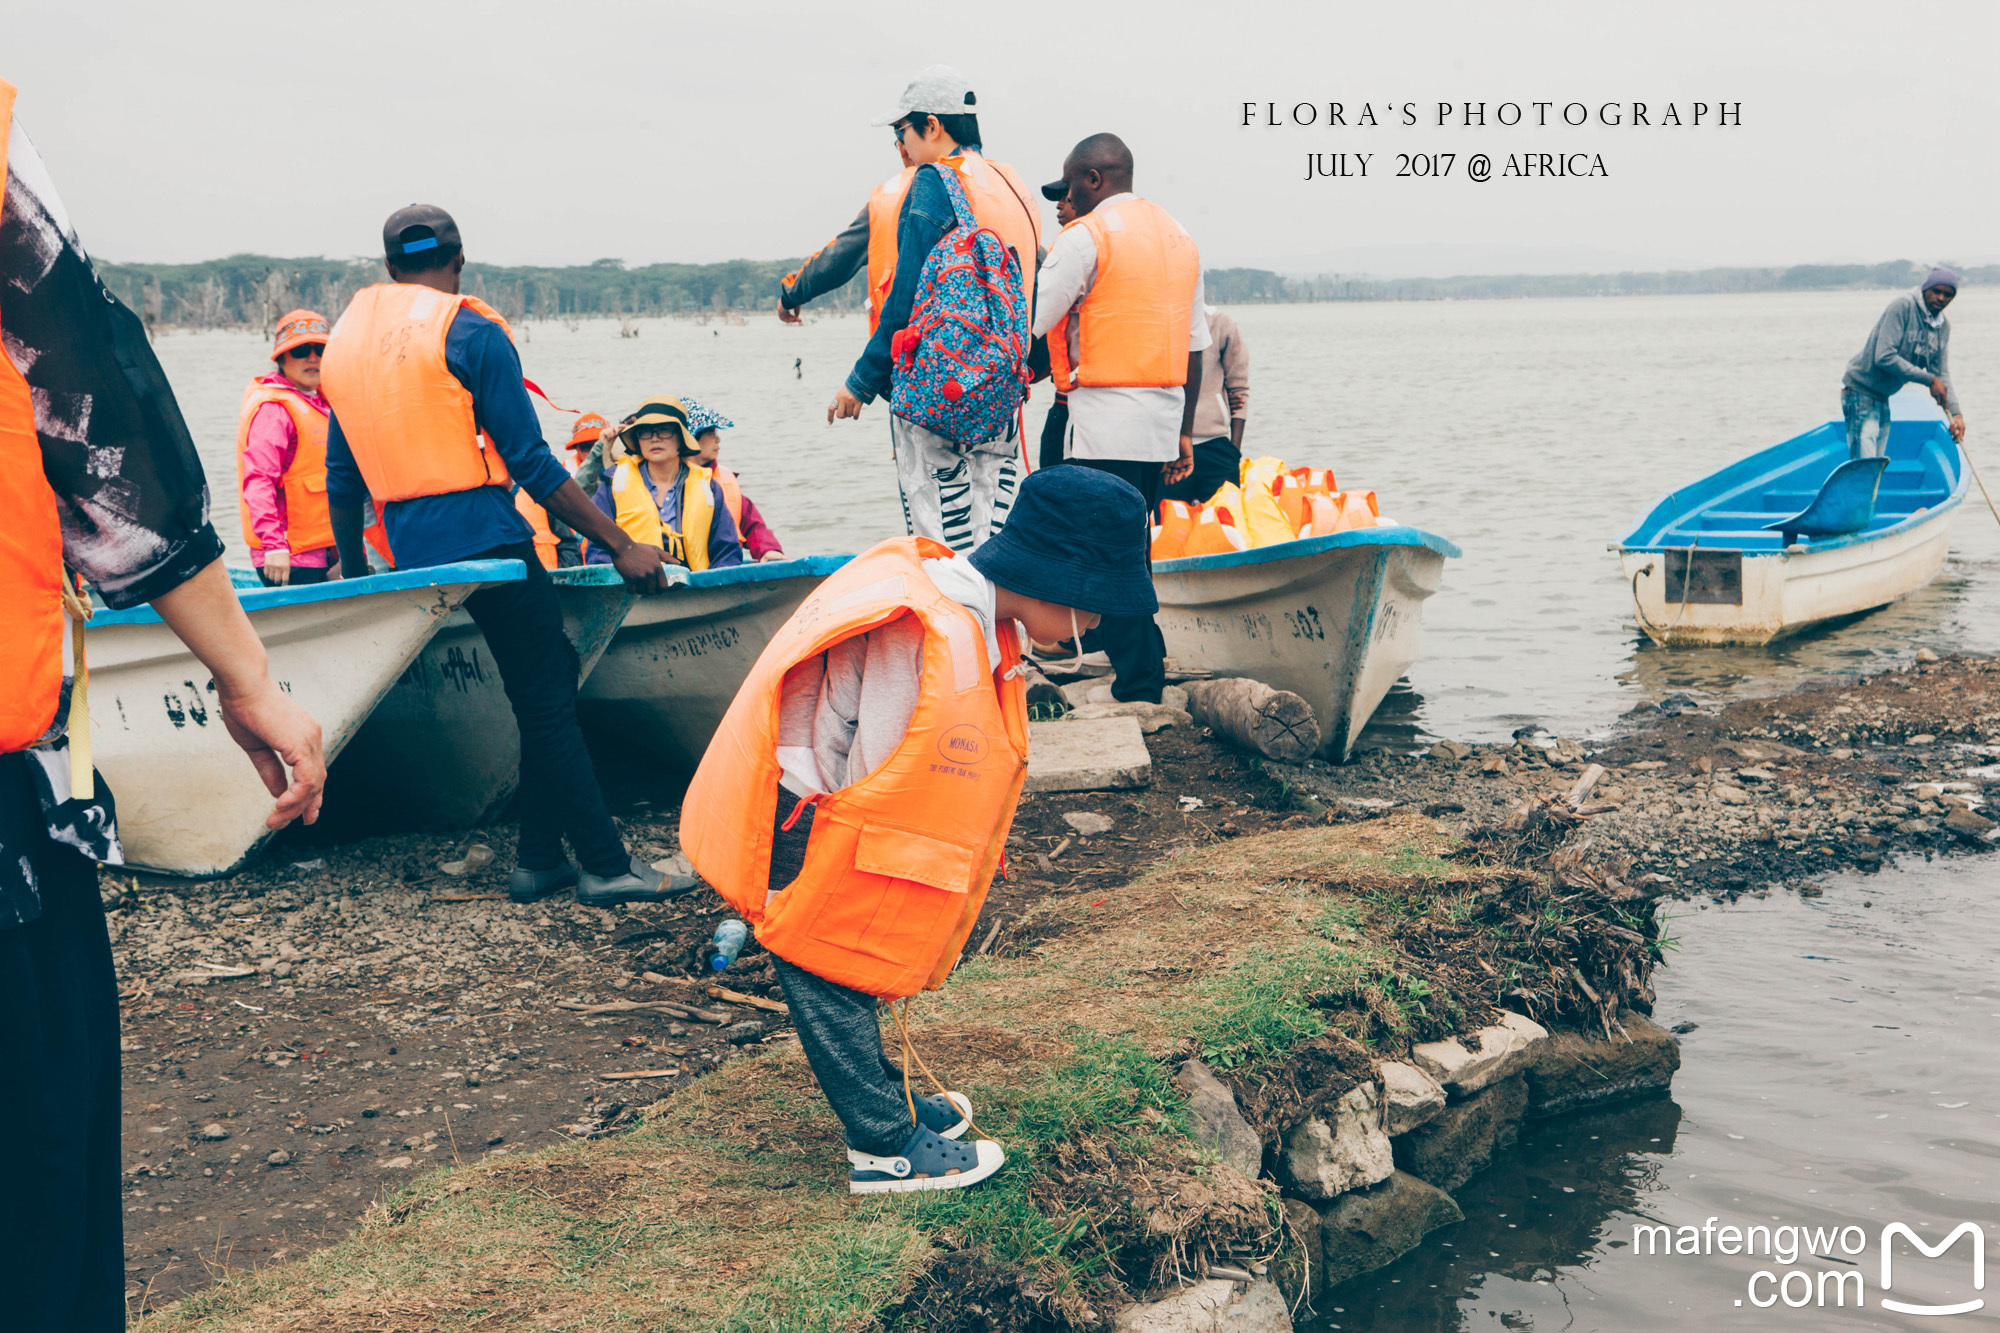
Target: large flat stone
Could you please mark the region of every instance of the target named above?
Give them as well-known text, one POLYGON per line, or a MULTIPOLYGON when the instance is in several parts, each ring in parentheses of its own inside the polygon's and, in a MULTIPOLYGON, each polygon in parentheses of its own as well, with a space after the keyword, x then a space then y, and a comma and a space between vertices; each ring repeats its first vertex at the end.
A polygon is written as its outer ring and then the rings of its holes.
POLYGON ((1526 1071, 1530 1115, 1550 1116, 1601 1105, 1666 1093, 1680 1062, 1679 1040, 1645 1016, 1628 1010, 1619 1016, 1626 1035, 1609 1037, 1566 1031, 1553 1034, 1526 1071))
POLYGON ((1142 733, 1150 735, 1170 727, 1191 725, 1192 719, 1189 712, 1151 703, 1134 702, 1130 703, 1085 704, 1065 714, 1061 720, 1070 723, 1128 716, 1138 720, 1142 733))
POLYGON ((1462 1220, 1463 1214, 1448 1194, 1415 1177, 1400 1171, 1370 1190, 1347 1194, 1325 1212, 1320 1233, 1324 1278, 1328 1288, 1391 1263, 1414 1248, 1429 1231, 1462 1220))
POLYGON ((1447 1106, 1435 1119, 1394 1141, 1395 1165, 1400 1169, 1445 1191, 1455 1189, 1490 1164, 1494 1155, 1516 1144, 1527 1105, 1526 1076, 1517 1074, 1487 1088, 1464 1101, 1447 1106))
MULTIPOLYGON (((1059 687, 1067 707, 1075 709, 1091 706, 1102 706, 1136 708, 1150 707, 1155 705, 1122 704, 1113 698, 1110 683, 1104 680, 1088 678, 1059 687)), ((1162 692, 1161 706, 1185 713, 1190 709, 1187 691, 1179 686, 1165 685, 1162 692)))
POLYGON ((1440 1084, 1414 1065, 1401 1062, 1383 1063, 1378 1072, 1383 1086, 1385 1131, 1392 1137, 1398 1136, 1432 1119, 1446 1107, 1446 1095, 1440 1084))
POLYGON ((1411 1062, 1438 1082, 1454 1099, 1467 1096, 1527 1068, 1548 1038, 1547 1030, 1524 1016, 1503 1010, 1500 1023, 1455 1039, 1419 1044, 1412 1048, 1411 1062))
POLYGON ((1349 1091, 1328 1112, 1300 1123, 1286 1135, 1278 1163, 1278 1177, 1287 1188, 1308 1199, 1325 1200, 1383 1181, 1394 1171, 1394 1150, 1382 1124, 1376 1085, 1366 1082, 1349 1091))
POLYGON ((1039 722, 1030 723, 1030 749, 1024 790, 1031 792, 1078 791, 1143 787, 1151 783, 1150 760, 1138 719, 1123 716, 1099 720, 1039 722))
POLYGON ((1264 1279, 1243 1286, 1221 1279, 1209 1279, 1155 1302, 1124 1307, 1114 1318, 1114 1333, 1293 1333, 1287 1300, 1274 1282, 1264 1279))
POLYGON ((1242 1116, 1233 1092, 1217 1079, 1202 1061, 1190 1058, 1176 1075, 1174 1081, 1188 1097, 1191 1126, 1196 1141, 1217 1152, 1223 1162, 1234 1169, 1247 1180, 1254 1181, 1261 1175, 1263 1146, 1261 1138, 1242 1116))

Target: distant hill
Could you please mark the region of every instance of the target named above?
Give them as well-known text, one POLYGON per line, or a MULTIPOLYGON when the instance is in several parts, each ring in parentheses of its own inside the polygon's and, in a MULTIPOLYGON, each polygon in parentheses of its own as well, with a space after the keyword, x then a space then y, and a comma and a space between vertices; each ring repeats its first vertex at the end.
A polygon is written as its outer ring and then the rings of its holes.
MULTIPOLYGON (((1383 280, 1360 276, 1291 276, 1264 269, 1222 268, 1206 273, 1208 300, 1223 304, 1567 297, 1909 287, 1926 271, 1908 260, 1869 265, 1831 265, 1554 275, 1481 275, 1383 280)), ((779 279, 800 260, 739 260, 707 265, 658 264, 628 269, 615 258, 578 267, 466 265, 464 287, 510 318, 568 319, 712 314, 772 308, 779 279)), ((269 330, 284 312, 303 305, 335 316, 360 287, 383 279, 380 263, 372 260, 288 259, 248 254, 183 265, 98 263, 108 286, 151 323, 196 327, 251 326, 269 330)), ((814 303, 816 310, 860 310, 864 284, 858 279, 814 303)), ((1967 284, 2000 282, 2000 265, 1962 270, 1967 284)))

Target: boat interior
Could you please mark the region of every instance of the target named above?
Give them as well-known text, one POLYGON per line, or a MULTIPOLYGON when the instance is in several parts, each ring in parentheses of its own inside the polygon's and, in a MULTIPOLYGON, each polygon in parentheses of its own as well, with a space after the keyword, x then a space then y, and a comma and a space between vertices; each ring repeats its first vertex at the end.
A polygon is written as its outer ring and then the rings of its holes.
MULTIPOLYGON (((1622 544, 1638 549, 1697 547, 1773 554, 1785 548, 1780 529, 1813 526, 1790 522, 1810 511, 1848 454, 1843 423, 1833 422, 1732 464, 1664 497, 1622 544)), ((1928 419, 1896 420, 1891 427, 1886 466, 1882 471, 1871 515, 1842 531, 1804 537, 1803 546, 1811 547, 1877 537, 1956 496, 1962 485, 1962 463, 1957 449, 1935 414, 1928 419)))

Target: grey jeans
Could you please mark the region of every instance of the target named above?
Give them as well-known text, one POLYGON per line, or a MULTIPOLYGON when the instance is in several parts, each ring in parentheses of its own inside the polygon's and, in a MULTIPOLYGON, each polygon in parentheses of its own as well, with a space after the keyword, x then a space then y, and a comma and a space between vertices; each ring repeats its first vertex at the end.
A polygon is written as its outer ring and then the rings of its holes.
POLYGON ((1851 460, 1885 456, 1891 431, 1891 413, 1888 399, 1865 391, 1844 387, 1841 396, 1841 405, 1851 460))
MULTIPOLYGON (((772 959, 802 1048, 822 1090, 845 1129, 848 1146, 874 1156, 896 1156, 916 1131, 903 1087, 903 1071, 888 1061, 883 1046, 876 998, 820 977, 772 954, 772 959)), ((801 870, 814 811, 809 806, 791 830, 778 829, 774 837, 769 886, 773 892, 788 886, 801 870)), ((790 815, 796 799, 781 790, 776 818, 779 825, 790 815)))
POLYGON ((1020 477, 1019 442, 1011 422, 1004 438, 968 448, 956 444, 892 412, 890 421, 897 476, 908 533, 940 540, 956 552, 968 552, 1001 530, 1007 519, 1020 477))

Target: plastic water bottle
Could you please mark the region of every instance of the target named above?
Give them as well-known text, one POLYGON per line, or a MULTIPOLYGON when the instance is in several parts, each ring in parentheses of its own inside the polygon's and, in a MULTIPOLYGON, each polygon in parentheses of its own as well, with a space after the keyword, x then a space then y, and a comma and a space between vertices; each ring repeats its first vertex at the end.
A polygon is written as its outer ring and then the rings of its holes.
POLYGON ((724 921, 717 926, 706 954, 710 969, 715 972, 723 972, 736 961, 749 939, 749 929, 742 920, 730 919, 724 921))

